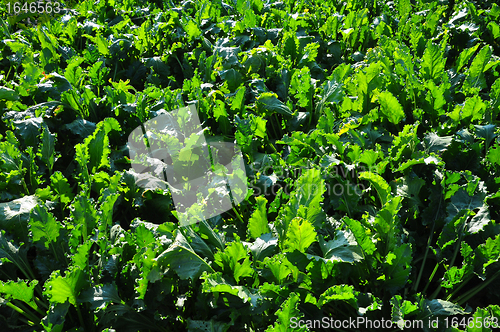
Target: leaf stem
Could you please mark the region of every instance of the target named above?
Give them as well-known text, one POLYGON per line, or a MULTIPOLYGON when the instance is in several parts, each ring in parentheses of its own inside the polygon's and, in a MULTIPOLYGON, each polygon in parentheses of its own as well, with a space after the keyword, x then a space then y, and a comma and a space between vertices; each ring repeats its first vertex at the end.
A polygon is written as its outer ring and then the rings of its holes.
POLYGON ((76 310, 78 315, 79 321, 82 327, 85 331, 85 326, 82 314, 80 308, 80 306, 78 304, 74 307, 76 307, 76 310))
POLYGON ((29 311, 25 311, 17 306, 10 302, 5 303, 8 307, 21 314, 32 321, 31 323, 35 322, 39 322, 40 320, 30 312, 29 311))
POLYGON ((439 267, 440 263, 441 262, 437 262, 431 275, 429 278, 429 279, 422 292, 424 295, 427 290, 430 284, 430 283, 434 277, 439 267))
POLYGON ((237 210, 234 206, 232 206, 232 210, 233 210, 237 217, 240 221, 240 222, 245 223, 243 219, 237 210))
POLYGON ((493 276, 486 281, 481 284, 480 284, 466 292, 456 299, 456 302, 460 305, 462 305, 486 287, 498 277, 500 276, 500 271, 497 271, 493 276))
MULTIPOLYGON (((427 257, 429 249, 430 249, 432 241, 432 237, 434 233, 435 224, 439 211, 441 207, 441 200, 440 198, 438 207, 432 225, 425 252, 420 271, 415 284, 413 288, 415 292, 416 291, 420 282, 423 272, 427 257)), ((438 262, 425 287, 424 289, 424 293, 425 291, 429 285, 434 276, 435 272, 436 273, 439 262, 438 262)))
POLYGON ((472 276, 471 276, 467 278, 468 279, 462 281, 458 287, 450 293, 446 299, 448 301, 464 286, 472 279, 472 276))

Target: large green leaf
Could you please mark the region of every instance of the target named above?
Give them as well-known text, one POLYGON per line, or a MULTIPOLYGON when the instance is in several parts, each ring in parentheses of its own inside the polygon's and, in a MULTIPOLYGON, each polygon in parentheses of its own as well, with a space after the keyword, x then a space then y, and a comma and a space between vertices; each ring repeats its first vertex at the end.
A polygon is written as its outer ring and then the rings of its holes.
POLYGON ((249 236, 256 239, 262 235, 270 231, 268 226, 267 213, 266 207, 267 203, 267 199, 261 196, 255 198, 257 205, 256 209, 250 218, 248 224, 248 228, 249 236))
POLYGON ((49 298, 50 302, 55 304, 68 302, 73 305, 76 306, 78 302, 78 297, 87 284, 86 275, 84 271, 79 268, 71 268, 66 271, 64 277, 63 277, 59 271, 55 271, 50 278, 45 284, 44 294, 49 298))
POLYGON ((443 56, 441 52, 440 47, 429 40, 426 47, 422 60, 421 66, 421 70, 422 76, 424 80, 434 80, 435 83, 438 83, 440 79, 444 72, 446 59, 443 56))
POLYGON ((61 224, 57 222, 52 213, 48 212, 44 206, 38 205, 31 211, 31 216, 30 229, 32 233, 32 237, 34 242, 40 242, 48 249, 51 244, 54 246, 57 244, 58 238, 60 234, 61 224))
POLYGON ((384 266, 385 278, 385 286, 389 292, 393 293, 402 288, 406 285, 408 279, 411 272, 412 252, 410 244, 404 244, 397 247, 393 251, 389 252, 385 258, 384 266))
POLYGON ((376 251, 376 247, 368 230, 358 221, 344 216, 343 221, 349 228, 354 235, 358 244, 361 248, 365 254, 364 259, 366 256, 370 256, 376 251))
POLYGON ((390 122, 394 124, 398 124, 405 116, 404 110, 401 105, 397 99, 391 92, 387 91, 382 91, 377 97, 379 102, 381 106, 380 108, 381 112, 390 122))
POLYGON ((17 246, 13 243, 8 241, 3 230, 0 233, 0 259, 2 263, 7 262, 13 263, 24 275, 27 278, 33 278, 34 276, 27 258, 27 248, 21 248, 21 246, 17 246))
POLYGON ((19 95, 12 89, 2 86, 0 86, 0 100, 5 100, 14 101, 18 99, 19 97, 19 95))
POLYGON ((195 280, 199 278, 204 271, 215 272, 212 268, 205 260, 195 253, 181 232, 178 231, 175 241, 172 245, 155 259, 161 264, 167 265, 176 272, 181 279, 189 279, 195 280))
MULTIPOLYGON (((337 230, 335 234, 335 239, 328 241, 324 241, 321 237, 319 241, 323 254, 324 261, 337 261, 354 263, 362 260, 363 254, 360 247, 356 241, 354 236, 352 232, 346 231, 337 230)), ((308 255, 309 258, 316 258, 318 256, 308 255)))
POLYGON ((28 238, 28 223, 30 215, 30 211, 39 203, 39 199, 35 196, 24 196, 24 197, 8 202, 0 203, 0 225, 1 229, 8 231, 16 236, 17 239, 27 242, 28 238))
POLYGON ((44 122, 41 127, 43 128, 42 132, 40 144, 40 157, 41 159, 49 169, 51 173, 52 171, 55 159, 55 135, 51 134, 48 128, 44 122))
POLYGON ((260 95, 257 100, 257 107, 261 112, 278 113, 284 115, 291 116, 292 112, 285 104, 280 101, 274 93, 265 92, 260 95))
POLYGON ((298 321, 303 315, 298 308, 298 305, 300 301, 299 295, 295 293, 291 293, 288 298, 288 299, 284 301, 279 310, 275 313, 278 319, 273 326, 269 326, 266 330, 266 332, 280 332, 305 331, 307 330, 305 326, 299 326, 298 321))
POLYGON ((380 175, 370 172, 364 172, 360 173, 359 178, 363 180, 368 180, 375 188, 378 194, 380 200, 382 204, 382 206, 386 204, 389 195, 391 191, 391 189, 389 185, 380 175))
POLYGON ((102 309, 109 303, 115 302, 116 303, 123 303, 118 293, 117 285, 109 284, 105 284, 90 288, 87 290, 82 292, 79 297, 79 301, 84 302, 89 302, 92 309, 96 309, 98 308, 102 309))
POLYGON ((292 251, 297 250, 300 252, 304 253, 311 244, 316 241, 316 232, 312 224, 306 220, 299 217, 292 220, 288 228, 286 239, 284 244, 288 251, 292 251))
POLYGON ((0 294, 4 295, 5 299, 13 299, 21 301, 27 304, 34 309, 38 308, 34 298, 34 287, 38 284, 38 280, 32 280, 29 284, 25 281, 21 280, 15 282, 11 280, 7 282, 0 281, 0 294))

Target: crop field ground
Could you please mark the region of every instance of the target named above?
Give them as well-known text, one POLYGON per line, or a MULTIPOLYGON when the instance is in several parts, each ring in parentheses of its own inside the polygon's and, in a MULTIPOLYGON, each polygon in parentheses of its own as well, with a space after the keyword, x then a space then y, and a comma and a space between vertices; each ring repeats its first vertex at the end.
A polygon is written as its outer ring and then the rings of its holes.
MULTIPOLYGON (((163 331, 217 332, 236 331, 498 331, 500 319, 500 7, 497 1, 447 0, 196 0, 98 0, 62 1, 2 0, 0 26, 0 331, 163 331), (133 167, 131 132, 186 106, 196 109, 206 142, 222 142, 239 147, 244 167, 235 170, 228 181, 241 181, 248 190, 233 190, 221 176, 198 190, 186 181, 180 185, 202 204, 232 198, 228 211, 184 225, 180 221, 184 213, 165 181, 153 176, 145 177, 133 167)), ((146 140, 162 142, 168 136, 179 151, 172 162, 191 167, 199 161, 192 137, 174 140, 167 128, 159 134, 145 133, 146 140)))

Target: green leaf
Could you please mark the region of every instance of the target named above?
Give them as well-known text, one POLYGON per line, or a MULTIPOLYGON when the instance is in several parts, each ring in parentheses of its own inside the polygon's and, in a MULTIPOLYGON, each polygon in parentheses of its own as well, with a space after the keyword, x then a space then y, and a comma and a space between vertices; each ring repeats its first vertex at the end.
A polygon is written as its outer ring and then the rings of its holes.
POLYGON ((234 285, 225 280, 220 272, 208 274, 204 274, 200 279, 204 279, 202 286, 202 292, 207 293, 227 293, 235 296, 241 299, 245 303, 250 302, 251 305, 256 305, 258 300, 262 299, 260 295, 252 293, 247 287, 234 285))
POLYGON ((249 237, 256 239, 260 237, 263 234, 271 232, 268 225, 267 214, 267 199, 261 196, 257 196, 255 199, 257 204, 257 207, 250 218, 248 224, 248 229, 249 237))
POLYGON ((468 311, 464 310, 458 305, 451 302, 439 299, 434 299, 432 300, 425 300, 425 309, 429 311, 432 316, 442 316, 461 315, 469 313, 468 311))
POLYGON ((495 132, 496 128, 496 126, 492 124, 487 124, 489 125, 475 125, 476 131, 476 135, 480 137, 485 139, 485 148, 487 151, 489 147, 491 142, 496 136, 495 132))
POLYGON ((67 303, 61 304, 51 305, 47 312, 47 316, 44 317, 41 322, 42 325, 47 332, 60 332, 64 331, 63 329, 65 321, 65 317, 71 304, 67 303))
POLYGON ((466 231, 470 234, 475 234, 483 230, 485 226, 491 223, 492 221, 490 218, 490 213, 487 205, 485 203, 473 217, 469 223, 467 225, 466 231))
POLYGON ((484 72, 488 70, 490 66, 488 65, 492 56, 492 50, 491 46, 487 45, 481 49, 475 57, 467 73, 468 74, 464 83, 464 88, 472 87, 473 88, 481 88, 481 89, 486 87, 486 81, 484 76, 484 72))
POLYGON ((463 282, 467 282, 465 279, 471 275, 474 271, 474 259, 475 255, 472 249, 466 242, 461 242, 461 254, 463 258, 462 268, 455 266, 450 267, 447 271, 445 271, 443 279, 441 285, 447 288, 451 288, 463 282))
POLYGON ((444 220, 449 223, 453 218, 463 210, 469 211, 480 208, 482 208, 486 195, 481 186, 480 189, 476 194, 470 195, 462 187, 452 196, 451 201, 447 206, 446 211, 447 209, 448 217, 444 220))
POLYGON ((288 228, 286 239, 284 244, 288 251, 293 252, 295 249, 303 253, 304 253, 311 244, 316 241, 316 232, 312 224, 306 220, 299 217, 292 220, 288 228))
POLYGON ((391 189, 389 185, 381 176, 371 172, 363 172, 359 174, 359 178, 362 180, 368 180, 375 188, 378 194, 378 195, 383 207, 386 203, 389 195, 391 191, 391 189))
POLYGON ((84 58, 76 56, 71 59, 69 64, 68 65, 65 70, 64 75, 69 83, 74 86, 77 87, 82 77, 82 73, 83 71, 80 65, 84 60, 84 58))
POLYGON ((39 140, 40 130, 42 126, 43 121, 42 117, 35 117, 31 118, 27 118, 23 120, 17 120, 13 121, 15 128, 15 132, 24 139, 24 143, 28 146, 36 147, 39 140))
POLYGON ((19 99, 19 95, 13 90, 9 88, 2 86, 0 86, 0 100, 4 100, 15 101, 18 99, 19 99))
POLYGON ((488 152, 487 156, 487 160, 491 163, 493 164, 500 165, 500 147, 497 143, 496 145, 491 147, 488 152))
POLYGON ((276 94, 267 92, 263 92, 257 99, 257 109, 262 112, 278 113, 284 115, 290 116, 294 113, 284 104, 278 99, 276 94))
POLYGON ((464 120, 469 120, 470 117, 472 121, 473 120, 478 120, 482 119, 485 113, 487 106, 481 99, 480 95, 474 95, 474 96, 466 100, 464 106, 457 105, 451 113, 449 113, 449 117, 453 120, 457 122, 464 120))
POLYGON ((85 302, 90 303, 90 307, 93 311, 98 308, 101 309, 105 308, 107 304, 114 302, 115 303, 123 303, 118 293, 117 285, 111 284, 105 284, 101 285, 95 286, 81 293, 79 297, 79 302, 85 302))
POLYGON ((440 47, 429 40, 426 46, 423 56, 421 66, 421 70, 422 76, 424 80, 434 80, 435 83, 438 83, 442 76, 444 72, 445 64, 446 60, 443 56, 441 52, 440 47))
POLYGON ((68 183, 68 181, 60 171, 56 171, 50 176, 51 182, 51 187, 57 194, 56 198, 59 199, 62 204, 65 205, 71 202, 74 197, 71 188, 68 183))
POLYGON ((191 247, 182 233, 178 231, 175 241, 171 246, 157 257, 156 260, 161 264, 167 265, 177 273, 179 277, 183 280, 190 278, 193 280, 197 280, 204 271, 215 272, 212 268, 204 259, 197 255, 191 247))
POLYGON ((41 160, 46 164, 51 173, 54 165, 55 155, 55 135, 51 134, 48 128, 45 123, 42 123, 42 128, 43 128, 41 137, 39 151, 40 149, 40 156, 41 160))
POLYGON ((41 242, 45 248, 49 249, 49 247, 52 242, 55 244, 57 243, 60 232, 61 227, 59 222, 57 222, 53 215, 43 206, 38 205, 31 211, 30 224, 30 228, 34 242, 41 242))
MULTIPOLYGON (((334 240, 324 241, 320 236, 319 240, 320 246, 323 253, 323 256, 326 261, 334 261, 349 262, 351 263, 361 261, 363 257, 363 254, 360 247, 357 242, 352 232, 347 231, 337 230, 335 234, 334 240)), ((317 256, 308 255, 308 258, 316 258, 317 256)))
POLYGON ((410 244, 406 243, 402 245, 395 248, 395 250, 388 253, 385 259, 384 265, 385 279, 385 285, 389 292, 394 293, 405 286, 411 272, 412 252, 410 244))
POLYGON ((77 135, 82 138, 86 138, 94 132, 96 128, 96 124, 92 122, 82 119, 76 119, 70 123, 63 126, 63 128, 67 129, 73 133, 73 134, 77 135))
POLYGON ((97 211, 95 210, 93 202, 85 196, 77 196, 70 207, 72 216, 75 222, 82 225, 82 232, 83 240, 86 241, 88 236, 94 233, 98 218, 97 211))
POLYGON ((430 132, 425 135, 424 140, 426 148, 426 152, 428 153, 435 152, 442 152, 451 144, 453 140, 453 136, 446 136, 440 137, 435 133, 434 132, 430 132))
POLYGON ((401 208, 402 204, 401 205, 402 198, 401 196, 397 196, 387 201, 387 202, 384 206, 377 214, 374 221, 374 226, 377 231, 382 239, 382 244, 385 250, 384 253, 394 249, 395 244, 397 240, 395 233, 395 227, 397 227, 397 223, 398 219, 397 214, 401 208))
POLYGON ((230 123, 228 119, 228 115, 225 109, 225 103, 220 100, 215 100, 216 105, 213 109, 214 115, 215 118, 218 123, 223 134, 229 134, 231 131, 231 127, 230 123))
POLYGON ((39 199, 35 196, 24 196, 24 197, 8 202, 0 203, 0 228, 7 231, 16 236, 16 238, 24 242, 28 242, 28 224, 31 210, 39 203, 39 199))
POLYGON ((27 248, 21 248, 10 242, 8 240, 5 235, 5 231, 1 230, 0 233, 0 256, 1 262, 11 262, 23 273, 26 278, 34 278, 33 272, 31 270, 30 265, 27 258, 27 248))
POLYGON ((35 302, 34 297, 34 287, 38 284, 38 280, 32 280, 28 285, 26 281, 20 280, 16 282, 12 281, 5 282, 0 280, 0 292, 7 300, 13 299, 21 301, 27 304, 34 309, 38 308, 35 302))
POLYGON ((310 72, 308 67, 304 67, 300 70, 294 71, 290 84, 290 91, 297 99, 297 105, 300 107, 304 107, 308 112, 312 111, 312 102, 313 86, 311 83, 311 79, 310 72))
POLYGON ((241 277, 251 277, 255 272, 252 267, 246 249, 241 242, 234 241, 225 248, 224 252, 217 252, 214 256, 214 262, 222 268, 226 274, 232 274, 238 283, 241 277))
POLYGON ((372 240, 372 239, 368 232, 369 230, 364 227, 359 221, 352 219, 348 217, 344 217, 342 220, 349 228, 354 235, 358 244, 361 248, 365 254, 364 257, 370 256, 376 251, 376 247, 372 240))
POLYGON ((183 27, 188 36, 188 39, 191 40, 195 38, 197 38, 202 35, 202 31, 200 30, 198 26, 193 20, 189 20, 186 24, 183 25, 183 27))
POLYGON ((343 101, 345 93, 344 94, 342 85, 335 80, 330 80, 332 81, 327 81, 323 90, 320 101, 316 106, 316 110, 320 112, 322 111, 326 103, 334 103, 339 104, 343 101))
POLYGON ((232 68, 229 68, 231 69, 221 71, 219 74, 222 80, 226 81, 228 85, 228 86, 231 91, 235 91, 240 86, 243 81, 243 78, 241 74, 236 70, 232 68))
POLYGON ((401 295, 394 295, 390 301, 392 307, 391 316, 393 322, 397 323, 399 328, 404 327, 404 318, 411 315, 419 310, 418 305, 411 302, 407 300, 402 300, 401 295))
POLYGON ((291 293, 288 298, 288 299, 283 302, 280 309, 275 313, 278 319, 273 326, 269 326, 266 330, 266 332, 288 332, 305 331, 307 330, 305 326, 299 326, 298 321, 303 315, 298 308, 298 305, 300 301, 300 297, 295 293, 291 293))
POLYGON ((390 122, 394 124, 398 124, 405 116, 405 114, 401 105, 391 92, 387 91, 382 91, 377 97, 381 107, 380 109, 382 113, 390 122))
POLYGON ((334 301, 343 301, 349 304, 355 308, 357 308, 357 301, 356 296, 358 292, 354 288, 352 285, 347 285, 343 284, 341 285, 335 285, 329 288, 322 293, 318 301, 318 306, 321 308, 325 304, 334 301))
POLYGON ((479 48, 480 44, 479 43, 474 46, 466 49, 462 51, 462 52, 457 60, 456 70, 457 74, 469 61, 478 48, 479 48))
POLYGON ((488 238, 485 243, 478 246, 476 250, 476 254, 479 262, 482 266, 482 270, 479 274, 483 279, 486 272, 486 268, 491 265, 498 262, 500 259, 500 233, 494 238, 488 238))
POLYGON ((81 291, 87 284, 85 272, 78 268, 70 268, 70 269, 65 272, 65 276, 63 278, 58 270, 52 273, 49 279, 45 284, 44 295, 48 296, 51 303, 55 304, 68 302, 76 307, 78 301, 78 297, 81 291))
POLYGON ((254 261, 263 261, 265 257, 270 257, 274 254, 277 249, 278 240, 275 236, 274 238, 271 233, 266 233, 256 239, 254 243, 249 248, 254 258, 254 261))
POLYGON ((109 155, 111 151, 109 147, 109 142, 108 133, 112 130, 120 131, 121 129, 117 120, 113 118, 107 118, 99 123, 98 123, 97 127, 93 134, 84 140, 83 147, 88 157, 88 168, 92 173, 96 173, 101 167, 110 167, 109 160, 109 155))

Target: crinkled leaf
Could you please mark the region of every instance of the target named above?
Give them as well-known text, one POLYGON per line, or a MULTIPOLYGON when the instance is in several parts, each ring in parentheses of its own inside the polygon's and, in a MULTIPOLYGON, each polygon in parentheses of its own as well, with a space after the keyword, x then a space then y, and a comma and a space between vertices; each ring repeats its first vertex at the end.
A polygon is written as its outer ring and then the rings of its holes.
POLYGON ((30 215, 30 211, 39 203, 39 199, 35 196, 24 196, 24 197, 8 202, 0 203, 0 228, 8 231, 24 242, 27 242, 28 236, 27 227, 30 215))
POLYGON ((28 285, 26 281, 20 280, 16 282, 11 280, 7 282, 0 281, 0 294, 4 295, 5 299, 13 299, 21 301, 27 304, 31 307, 35 309, 37 308, 34 298, 34 287, 38 284, 38 280, 32 280, 28 285))
POLYGON ((211 266, 202 258, 195 253, 181 232, 178 232, 174 243, 169 248, 159 255, 156 259, 159 263, 167 265, 177 273, 182 280, 190 278, 194 280, 198 279, 204 271, 214 272, 211 266))
POLYGON ((253 254, 254 260, 258 261, 262 261, 266 257, 271 257, 277 249, 278 240, 275 236, 274 238, 271 233, 266 233, 256 239, 254 243, 250 246, 250 250, 253 254))
POLYGON ((385 277, 385 285, 390 292, 395 292, 400 289, 404 287, 407 281, 411 271, 412 252, 410 244, 405 243, 403 245, 396 247, 394 251, 388 253, 385 259, 384 267, 385 277))
POLYGON ((453 140, 453 136, 447 136, 439 137, 436 133, 432 132, 431 133, 427 133, 424 138, 424 141, 426 145, 426 151, 430 153, 431 152, 441 152, 445 150, 451 144, 453 140))
POLYGON ((48 212, 44 206, 38 205, 31 211, 31 216, 30 229, 32 233, 32 237, 34 242, 41 242, 47 250, 51 244, 54 245, 57 243, 60 232, 61 226, 59 222, 57 222, 52 213, 48 212))
POLYGON ((446 60, 441 53, 440 47, 429 40, 425 49, 425 51, 422 59, 421 68, 422 75, 425 80, 433 80, 437 83, 439 79, 440 79, 444 72, 445 64, 446 60))
POLYGON ((274 93, 265 92, 260 95, 257 100, 257 106, 260 111, 266 111, 270 113, 278 113, 284 115, 291 116, 292 112, 285 104, 280 101, 274 93))
POLYGON ((376 251, 376 247, 371 238, 371 237, 367 231, 368 231, 359 221, 346 217, 345 216, 342 220, 349 228, 354 235, 358 244, 366 255, 364 256, 370 256, 376 251))
POLYGON ((0 86, 0 100, 5 100, 14 101, 18 99, 19 97, 19 95, 12 89, 2 86, 0 86))
POLYGON ((380 200, 382 204, 383 207, 387 201, 389 193, 390 195, 391 189, 387 182, 381 176, 371 172, 364 172, 360 173, 359 178, 363 180, 367 180, 373 185, 377 192, 380 200))
POLYGON ((324 259, 330 261, 336 261, 349 262, 351 263, 361 261, 363 257, 363 254, 360 247, 356 241, 354 236, 352 232, 337 230, 335 236, 334 240, 324 241, 321 237, 319 241, 321 249, 322 250, 324 259))
POLYGON ((267 209, 266 207, 267 203, 267 199, 261 196, 257 196, 255 199, 257 204, 256 210, 253 213, 249 220, 248 224, 248 228, 249 236, 256 239, 263 234, 270 232, 268 224, 267 215, 267 209))
POLYGON ((382 113, 390 122, 394 124, 398 124, 405 116, 404 110, 401 105, 397 99, 391 92, 387 91, 382 91, 378 96, 378 100, 381 106, 380 109, 382 113))
POLYGON ((45 284, 44 294, 49 297, 50 303, 64 303, 67 301, 76 307, 78 297, 81 291, 87 284, 85 272, 78 268, 71 268, 65 272, 65 276, 63 278, 59 271, 55 271, 50 278, 45 284))
POLYGON ((114 303, 123 303, 118 293, 116 285, 112 284, 105 284, 101 285, 95 286, 81 293, 79 297, 79 302, 86 302, 90 303, 90 308, 93 310, 99 308, 103 309, 108 303, 116 302, 114 303))
POLYGON ((296 321, 302 317, 303 315, 298 308, 298 305, 300 301, 300 297, 295 293, 291 293, 288 298, 288 299, 283 302, 280 309, 275 313, 278 319, 273 326, 269 326, 266 330, 266 332, 279 332, 306 331, 306 326, 291 328, 291 322, 296 321))
POLYGON ((288 251, 292 251, 297 250, 304 253, 311 244, 316 241, 316 232, 313 225, 305 219, 299 217, 293 219, 289 225, 287 234, 286 239, 284 244, 288 251))

